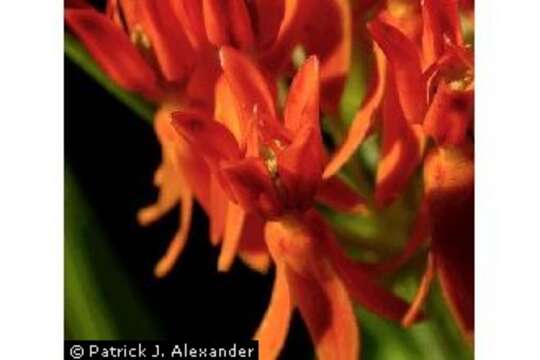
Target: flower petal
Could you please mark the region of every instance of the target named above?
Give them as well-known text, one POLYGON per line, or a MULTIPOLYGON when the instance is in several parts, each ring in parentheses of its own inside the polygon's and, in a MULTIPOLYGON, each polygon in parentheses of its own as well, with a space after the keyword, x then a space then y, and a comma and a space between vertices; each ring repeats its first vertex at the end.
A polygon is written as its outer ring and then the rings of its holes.
POLYGON ((398 100, 398 95, 395 83, 390 73, 385 99, 383 106, 383 121, 382 144, 381 158, 378 165, 376 179, 375 202, 378 207, 384 207, 388 205, 396 199, 404 189, 408 183, 410 177, 421 161, 424 144, 424 136, 422 130, 419 125, 407 123, 398 100))
POLYGON ((246 214, 245 220, 239 247, 239 256, 244 263, 252 269, 261 273, 266 273, 270 265, 270 256, 264 238, 264 232, 265 220, 256 213, 246 214))
POLYGON ((265 165, 262 160, 255 158, 246 158, 246 159, 227 164, 222 167, 222 173, 232 198, 244 208, 246 212, 259 211, 265 216, 274 217, 280 215, 283 209, 280 201, 276 193, 265 165))
POLYGON ((432 137, 440 144, 458 145, 464 142, 468 131, 472 122, 474 101, 474 94, 472 90, 461 91, 459 90, 453 90, 443 81, 441 81, 433 98, 432 102, 426 115, 424 126, 426 133, 432 137))
POLYGON ((208 46, 208 39, 206 34, 206 30, 204 25, 202 5, 202 1, 182 0, 169 0, 171 7, 185 32, 192 46, 196 51, 200 51, 204 48, 208 46))
POLYGON ((373 75, 368 93, 360 109, 355 116, 343 142, 335 153, 330 161, 326 166, 323 176, 326 179, 331 177, 338 172, 341 167, 346 163, 365 138, 372 125, 372 118, 377 108, 379 107, 383 97, 385 87, 386 67, 386 61, 382 52, 378 46, 374 44, 374 53, 376 70, 373 75))
POLYGON ((352 52, 352 18, 349 0, 318 0, 310 17, 304 37, 304 42, 308 54, 315 54, 320 59, 321 65, 321 77, 322 91, 321 104, 323 108, 332 112, 336 111, 344 86, 346 77, 348 73, 350 65, 352 52), (329 22, 328 19, 334 19, 329 22))
POLYGON ((318 214, 310 213, 309 220, 311 224, 311 228, 318 234, 326 253, 331 260, 333 265, 343 282, 349 294, 353 300, 377 314, 385 318, 399 322, 406 312, 409 306, 406 302, 374 282, 370 274, 364 264, 354 262, 350 260, 340 247, 331 231, 318 214))
POLYGON ((366 200, 345 183, 335 176, 322 182, 321 186, 319 189, 316 197, 317 201, 337 211, 350 213, 363 212, 366 208, 366 200))
POLYGON ((285 127, 290 130, 293 135, 297 133, 302 126, 309 124, 319 129, 319 91, 320 85, 319 62, 316 56, 311 56, 305 62, 298 71, 293 80, 290 88, 285 109, 284 120, 285 127))
POLYGON ((209 119, 203 114, 191 111, 183 111, 181 112, 176 112, 172 114, 172 123, 176 131, 189 143, 208 161, 210 166, 215 168, 221 161, 227 160, 240 159, 240 151, 233 134, 224 126, 216 121, 209 119))
POLYGON ((435 265, 432 254, 430 253, 427 258, 427 262, 426 269, 422 277, 419 287, 411 304, 411 306, 405 315, 402 320, 402 324, 404 327, 408 327, 412 325, 415 321, 418 315, 420 314, 422 305, 424 304, 429 292, 435 273, 435 265))
POLYGON ((277 116, 275 108, 274 98, 267 81, 261 72, 253 62, 244 54, 230 47, 222 47, 220 50, 220 57, 221 63, 225 76, 238 103, 237 109, 244 118, 244 122, 247 123, 252 119, 255 108, 259 115, 266 116, 275 119, 277 116))
POLYGON ((432 228, 432 250, 443 292, 462 331, 467 338, 471 338, 474 331, 474 156, 471 143, 460 147, 446 146, 440 146, 432 150, 425 160, 424 173, 425 192, 428 203, 432 228))
POLYGON ((208 215, 209 215, 210 229, 210 240, 213 245, 218 245, 224 232, 227 213, 228 198, 216 176, 212 176, 210 183, 210 207, 208 215))
POLYGON ((208 39, 214 46, 219 47, 230 44, 227 19, 224 10, 225 2, 218 0, 202 0, 203 8, 204 22, 208 39))
POLYGON ((405 117, 409 123, 421 123, 425 114, 427 105, 427 98, 426 85, 421 66, 419 53, 413 42, 397 29, 378 20, 374 20, 368 24, 369 32, 385 54, 390 64, 394 74, 398 97, 405 117))
POLYGON ((130 41, 127 35, 123 32, 105 16, 92 9, 65 9, 65 18, 70 28, 81 40, 96 61, 113 80, 122 87, 130 91, 140 92, 146 96, 153 98, 157 97, 157 79, 153 71, 130 41))
POLYGON ((266 233, 266 240, 272 255, 276 262, 285 261, 287 280, 292 294, 306 324, 316 349, 317 356, 321 359, 357 359, 359 352, 359 332, 349 295, 342 282, 332 267, 319 243, 318 232, 314 229, 305 226, 308 224, 285 224, 281 222, 272 222, 267 224, 266 233))
POLYGON ((230 0, 226 2, 229 19, 229 24, 231 36, 234 40, 234 44, 241 49, 251 49, 254 45, 255 42, 252 23, 245 0, 230 0))
POLYGON ((285 265, 281 262, 277 260, 276 267, 275 276, 271 299, 263 319, 254 337, 259 343, 259 358, 262 360, 273 360, 277 358, 285 342, 288 331, 293 308, 293 302, 288 283, 285 265))
POLYGON ((162 0, 146 0, 141 11, 144 31, 147 33, 151 40, 151 45, 158 61, 162 72, 166 80, 172 82, 176 82, 183 79, 192 66, 193 50, 181 25, 174 14, 170 2, 162 0))
POLYGON ((226 218, 225 229, 221 251, 218 260, 218 271, 224 272, 229 270, 234 260, 239 246, 244 225, 246 213, 242 207, 231 202, 229 202, 227 208, 227 214, 226 218))
POLYGON ((308 124, 302 127, 291 145, 277 155, 277 165, 279 178, 283 185, 285 192, 286 202, 289 209, 305 210, 312 206, 316 194, 322 181, 322 176, 324 157, 322 139, 318 127, 308 124))
POLYGON ((247 4, 252 4, 255 21, 255 30, 257 38, 258 47, 261 49, 266 49, 274 42, 277 36, 284 13, 286 0, 277 0, 270 2, 266 0, 255 0, 247 4))

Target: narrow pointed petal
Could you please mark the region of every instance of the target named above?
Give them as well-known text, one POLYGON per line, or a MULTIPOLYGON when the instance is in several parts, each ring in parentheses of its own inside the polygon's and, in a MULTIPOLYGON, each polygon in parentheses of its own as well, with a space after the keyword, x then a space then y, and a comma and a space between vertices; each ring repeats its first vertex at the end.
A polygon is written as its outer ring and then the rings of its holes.
POLYGON ((155 54, 162 73, 165 79, 171 82, 175 82, 183 80, 187 73, 192 68, 193 50, 184 32, 181 24, 177 19, 173 12, 170 2, 162 0, 146 0, 141 11, 143 29, 150 39, 152 50, 155 54))
POLYGON ((259 343, 259 358, 262 360, 273 360, 277 358, 285 342, 287 336, 293 308, 293 301, 291 295, 287 278, 285 264, 278 261, 276 264, 275 278, 270 302, 263 319, 254 337, 259 343))
POLYGON ((130 91, 139 92, 151 97, 157 97, 157 80, 153 71, 130 41, 128 36, 124 33, 105 16, 92 9, 65 9, 65 18, 69 27, 83 43, 96 61, 107 74, 120 86, 130 91))
POLYGON ((227 80, 235 96, 237 103, 237 108, 247 123, 253 118, 255 108, 257 113, 263 116, 268 116, 275 119, 277 116, 275 106, 274 98, 267 81, 265 77, 253 62, 244 54, 230 47, 223 47, 220 51, 220 55, 221 65, 227 80))
POLYGON ((219 0, 203 0, 203 10, 204 22, 208 38, 211 43, 218 48, 224 45, 228 45, 230 41, 228 30, 228 24, 225 12, 225 3, 219 0))
POLYGON ((229 14, 230 33, 234 40, 235 45, 242 49, 250 50, 254 45, 255 41, 253 31, 253 27, 245 0, 230 0, 227 4, 228 16, 229 14))
POLYGON ((282 211, 282 206, 280 201, 276 194, 267 169, 263 161, 257 158, 247 158, 247 159, 224 165, 221 170, 226 183, 227 187, 231 193, 231 197, 248 212, 253 211, 259 211, 263 214, 272 217, 280 215, 282 211))
POLYGON ((322 182, 321 186, 318 191, 316 197, 317 201, 330 208, 340 212, 353 213, 359 213, 366 210, 366 203, 365 199, 344 182, 335 176, 322 182))
POLYGON ((227 213, 224 236, 221 251, 218 260, 218 271, 224 272, 229 270, 233 262, 240 244, 241 237, 243 230, 246 214, 242 207, 231 202, 229 202, 227 209, 227 213))
POLYGON ((376 179, 375 202, 378 207, 383 207, 387 206, 395 200, 406 187, 413 172, 418 166, 421 160, 424 146, 424 137, 423 132, 420 126, 415 124, 411 124, 407 121, 399 103, 397 89, 390 75, 383 107, 383 120, 382 145, 381 158, 378 165, 376 179))
POLYGON ((426 269, 422 277, 419 287, 411 304, 411 306, 402 320, 402 324, 404 327, 408 327, 412 325, 420 314, 421 313, 421 309, 427 298, 435 273, 435 265, 432 254, 430 253, 427 258, 427 262, 426 269))
POLYGON ((472 338, 474 330, 474 156, 471 143, 459 147, 447 146, 434 148, 425 160, 424 171, 425 194, 428 202, 432 227, 432 249, 443 293, 449 304, 452 312, 466 338, 472 338))
POLYGON ((155 277, 161 278, 168 274, 176 262, 183 250, 187 241, 191 222, 193 203, 193 197, 190 191, 186 189, 183 193, 181 200, 180 221, 180 226, 178 231, 169 245, 165 255, 160 259, 154 270, 155 277))
POLYGON ((290 88, 285 109, 284 120, 285 127, 290 130, 292 134, 296 134, 302 126, 309 124, 319 129, 319 91, 320 85, 319 62, 315 56, 311 56, 305 62, 298 71, 294 78, 290 88))
POLYGON ((393 71, 399 100, 405 117, 409 123, 422 123, 425 114, 427 105, 427 99, 426 84, 423 75, 420 60, 420 56, 414 43, 396 28, 378 20, 374 20, 368 24, 368 29, 373 38, 384 52, 393 71))
POLYGON ((216 176, 212 176, 210 183, 210 207, 209 217, 210 223, 210 241, 214 246, 220 243, 224 231, 227 213, 228 199, 219 182, 216 176))
POLYGON ((266 273, 270 265, 270 257, 268 249, 265 242, 264 235, 265 219, 254 213, 246 214, 246 218, 245 220, 239 247, 239 256, 244 263, 252 269, 261 273, 266 273))
POLYGON ((374 72, 369 91, 360 109, 355 116, 344 140, 324 170, 323 176, 326 180, 336 174, 339 170, 350 158, 365 138, 369 131, 372 125, 372 119, 376 110, 379 108, 384 94, 386 73, 386 61, 382 52, 378 46, 374 45, 374 50, 376 71, 374 72))
POLYGON ((216 121, 209 119, 203 114, 184 111, 186 112, 176 112, 172 114, 172 122, 173 126, 178 133, 199 152, 199 154, 207 159, 211 166, 217 166, 220 161, 237 159, 240 158, 240 151, 233 134, 223 125, 216 121))
POLYGON ((427 134, 434 138, 439 144, 458 145, 464 142, 471 125, 473 116, 474 94, 472 90, 460 91, 462 90, 453 90, 443 81, 441 81, 435 94, 425 119, 424 128, 427 134))
POLYGON ((352 19, 350 6, 348 0, 318 0, 312 15, 310 17, 308 27, 304 37, 304 41, 306 48, 308 54, 313 54, 317 55, 321 63, 321 78, 322 90, 321 104, 323 108, 331 112, 335 112, 342 94, 346 77, 350 67, 352 48, 352 19), (328 19, 334 19, 329 22, 328 19))
POLYGON ((208 39, 206 34, 206 30, 204 25, 202 5, 202 1, 182 0, 168 0, 171 4, 172 9, 185 32, 193 48, 197 51, 199 51, 208 46, 208 39))
POLYGON ((272 222, 267 224, 266 239, 272 255, 276 262, 285 261, 287 280, 292 294, 306 324, 316 350, 319 359, 357 359, 359 352, 359 335, 358 328, 350 299, 346 289, 325 255, 317 237, 319 233, 314 229, 308 228, 301 224, 285 224, 281 222, 272 222))

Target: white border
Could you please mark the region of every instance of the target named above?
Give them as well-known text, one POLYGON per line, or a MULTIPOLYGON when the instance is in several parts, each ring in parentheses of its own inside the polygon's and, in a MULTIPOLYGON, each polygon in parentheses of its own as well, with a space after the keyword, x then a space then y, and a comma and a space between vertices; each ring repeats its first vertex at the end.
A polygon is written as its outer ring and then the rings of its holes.
POLYGON ((63 230, 63 50, 63 1, 4 1, 0 7, 0 139, 0 359, 62 359, 63 317, 63 256, 62 252, 63 230))

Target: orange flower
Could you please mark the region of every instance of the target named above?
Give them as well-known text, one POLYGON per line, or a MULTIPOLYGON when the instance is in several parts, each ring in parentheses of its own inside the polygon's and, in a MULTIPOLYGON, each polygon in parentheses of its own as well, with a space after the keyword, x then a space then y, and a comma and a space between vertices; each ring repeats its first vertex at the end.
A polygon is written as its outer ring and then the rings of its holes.
MULTIPOLYGON (((156 172, 155 181, 160 190, 157 203, 141 210, 138 217, 141 224, 145 225, 154 221, 180 202, 182 210, 179 229, 167 253, 156 268, 156 274, 161 277, 168 272, 181 252, 188 234, 193 195, 211 217, 210 239, 214 245, 218 245, 223 237, 234 240, 225 241, 218 265, 219 270, 227 270, 232 262, 228 244, 235 243, 244 249, 239 254, 247 264, 262 272, 268 267, 268 255, 260 234, 256 236, 262 241, 253 241, 244 230, 252 235, 263 233, 256 219, 239 217, 237 209, 223 202, 224 194, 197 156, 172 130, 167 119, 172 110, 195 107, 212 113, 214 102, 214 91, 219 72, 218 47, 228 44, 251 53, 265 68, 268 76, 280 77, 291 62, 290 53, 296 45, 303 43, 309 53, 316 53, 322 58, 324 91, 329 95, 328 107, 334 109, 341 93, 350 58, 350 10, 346 0, 333 0, 261 1, 249 2, 242 0, 217 1, 213 0, 144 0, 138 1, 108 0, 106 14, 101 14, 82 1, 69 1, 65 19, 71 29, 82 41, 99 64, 114 81, 127 90, 136 92, 159 105, 154 122, 155 130, 162 147, 162 163, 156 172), (318 21, 321 15, 331 14, 343 20, 336 25, 318 21)), ((349 196, 348 190, 333 180, 327 184, 349 196)))
MULTIPOLYGON (((363 268, 350 261, 339 246, 325 222, 312 206, 320 191, 326 187, 322 175, 325 159, 319 124, 319 94, 320 74, 318 58, 311 57, 301 66, 292 83, 284 111, 283 122, 279 119, 275 105, 275 97, 262 72, 244 54, 226 46, 220 52, 224 77, 218 82, 221 95, 215 98, 230 101, 220 104, 219 116, 226 112, 229 116, 215 122, 197 111, 173 113, 173 126, 204 158, 230 200, 241 207, 243 213, 256 214, 265 220, 265 239, 276 267, 275 284, 269 307, 256 336, 260 343, 260 354, 262 359, 273 359, 278 355, 286 336, 292 309, 298 307, 306 323, 320 359, 356 359, 359 351, 358 331, 351 303, 351 298, 383 316, 395 320, 401 319, 408 305, 372 281, 363 268)), ((330 189, 341 188, 332 179, 330 189)))
MULTIPOLYGON (((379 271, 395 269, 406 260, 431 236, 431 246, 426 270, 413 305, 403 321, 406 326, 415 318, 426 296, 433 277, 438 274, 447 300, 464 334, 470 338, 474 329, 474 231, 474 158, 470 133, 472 126, 474 93, 472 53, 464 44, 459 21, 458 0, 439 1, 425 0, 419 9, 409 12, 409 21, 416 23, 421 20, 422 32, 408 31, 403 22, 388 18, 392 10, 384 7, 375 20, 368 24, 368 29, 375 43, 376 72, 372 79, 372 86, 344 141, 325 169, 324 177, 332 176, 343 165, 374 126, 373 122, 378 109, 382 108, 382 146, 376 181, 375 200, 378 206, 387 206, 404 190, 410 176, 421 163, 428 138, 435 140, 435 147, 429 150, 423 164, 424 178, 424 198, 408 244, 401 255, 373 267, 379 271)), ((400 4, 415 4, 408 1, 400 4)))

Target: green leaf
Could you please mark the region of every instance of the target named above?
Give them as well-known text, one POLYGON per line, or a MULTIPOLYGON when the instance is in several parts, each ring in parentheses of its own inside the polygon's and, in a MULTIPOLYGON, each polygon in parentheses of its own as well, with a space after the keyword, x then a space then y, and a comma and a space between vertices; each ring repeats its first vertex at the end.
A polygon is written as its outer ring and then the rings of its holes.
POLYGON ((66 338, 80 340, 150 339, 158 338, 158 333, 139 292, 134 289, 129 276, 118 262, 106 237, 71 172, 66 167, 65 174, 65 248, 64 252, 65 322, 66 338))
POLYGON ((81 43, 68 33, 65 33, 64 37, 65 53, 69 59, 79 66, 91 77, 105 89, 136 114, 152 125, 155 110, 155 106, 138 96, 134 94, 124 90, 111 81, 107 75, 102 71, 81 43))

